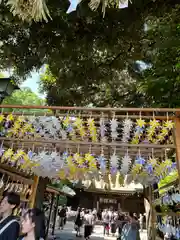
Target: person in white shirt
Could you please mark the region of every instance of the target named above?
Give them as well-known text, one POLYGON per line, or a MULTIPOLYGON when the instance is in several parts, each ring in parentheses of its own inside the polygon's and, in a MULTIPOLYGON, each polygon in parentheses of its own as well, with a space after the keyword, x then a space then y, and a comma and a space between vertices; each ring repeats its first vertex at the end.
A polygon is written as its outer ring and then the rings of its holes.
POLYGON ((143 232, 143 228, 144 218, 143 214, 140 213, 139 221, 140 227, 141 232, 143 232))
POLYGON ((92 232, 93 232, 97 219, 97 210, 95 209, 93 209, 92 213, 93 219, 93 221, 92 226, 93 224, 92 228, 92 232))
POLYGON ((107 209, 103 211, 102 214, 102 220, 104 228, 104 232, 103 230, 105 236, 106 232, 108 236, 109 234, 109 230, 110 226, 109 228, 110 221, 110 217, 107 209))
POLYGON ((93 216, 92 213, 91 214, 89 210, 86 210, 84 217, 84 238, 87 240, 91 237, 90 236, 92 233, 93 216))

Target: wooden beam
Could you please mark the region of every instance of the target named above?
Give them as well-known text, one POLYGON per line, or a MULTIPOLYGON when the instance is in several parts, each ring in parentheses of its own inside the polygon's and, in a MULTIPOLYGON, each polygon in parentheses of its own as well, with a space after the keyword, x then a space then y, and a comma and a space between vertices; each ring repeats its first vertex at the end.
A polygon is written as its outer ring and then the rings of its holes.
POLYGON ((180 183, 180 118, 178 117, 176 117, 175 120, 174 136, 175 140, 176 150, 176 157, 177 167, 179 178, 179 185, 180 183))
POLYGON ((106 112, 110 111, 115 112, 142 112, 140 113, 147 112, 155 112, 153 113, 160 112, 170 112, 174 113, 176 112, 180 113, 180 108, 111 108, 107 107, 103 108, 96 108, 78 107, 59 106, 46 106, 28 105, 6 105, 2 104, 1 103, 0 108, 4 108, 23 109, 42 109, 57 110, 61 110, 72 111, 76 110, 78 111, 97 112, 106 112))
POLYGON ((96 189, 84 189, 84 192, 89 192, 99 194, 105 195, 103 194, 110 195, 122 196, 126 196, 129 195, 127 196, 134 195, 136 193, 136 189, 132 190, 110 190, 108 191, 103 189, 99 189, 95 188, 96 189))
MULTIPOLYGON (((152 114, 144 115, 141 114, 141 118, 144 119, 153 119, 155 118, 157 120, 167 120, 167 116, 158 116, 160 115, 155 116, 151 113, 152 114)), ((77 113, 73 113, 74 118, 75 117, 88 118, 90 115, 87 113, 80 113, 82 114, 77 113)), ((131 119, 138 119, 139 117, 139 115, 134 115, 133 112, 130 114, 128 114, 128 118, 131 119)), ((127 115, 121 114, 116 114, 116 119, 123 119, 127 118, 127 115)), ((100 118, 100 114, 96 113, 92 113, 91 117, 94 118, 100 118)), ((23 111, 22 109, 22 112, 13 112, 13 115, 16 116, 21 116, 23 111)), ((25 116, 31 116, 34 114, 31 112, 26 112, 22 114, 25 116)), ((56 117, 63 117, 66 115, 63 113, 59 113, 55 114, 56 117)), ((35 113, 35 116, 42 116, 46 115, 42 112, 39 112, 35 113)), ((106 120, 110 119, 108 118, 109 114, 105 113, 104 114, 104 119, 106 120)), ((54 116, 54 113, 48 112, 47 111, 46 116, 54 116)), ((174 120, 175 117, 173 116, 169 116, 168 119, 170 120, 174 120)), ((3 112, 4 116, 9 115, 9 112, 3 112)))
POLYGON ((72 195, 64 192, 59 189, 48 185, 46 188, 46 191, 50 193, 53 193, 57 195, 61 195, 70 197, 74 197, 72 195))
POLYGON ((172 148, 176 148, 174 144, 164 144, 166 145, 160 144, 144 144, 146 143, 136 144, 127 143, 117 142, 106 142, 104 143, 100 142, 80 141, 62 140, 57 140, 49 139, 45 140, 40 138, 41 139, 24 139, 10 138, 0 137, 0 141, 4 141, 19 142, 37 144, 35 143, 40 143, 59 144, 65 144, 66 146, 73 145, 84 145, 99 146, 120 147, 124 147, 129 148, 127 147, 133 148, 131 147, 142 148, 156 148, 161 149, 161 148, 165 149, 172 148))

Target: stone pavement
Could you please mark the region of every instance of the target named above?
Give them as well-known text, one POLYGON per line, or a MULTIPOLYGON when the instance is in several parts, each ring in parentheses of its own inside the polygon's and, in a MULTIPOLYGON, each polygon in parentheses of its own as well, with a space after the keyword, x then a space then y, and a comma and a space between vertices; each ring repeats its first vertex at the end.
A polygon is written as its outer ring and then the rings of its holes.
MULTIPOLYGON (((76 234, 74 230, 74 223, 72 222, 67 222, 66 226, 65 226, 64 230, 57 230, 55 231, 55 235, 56 237, 54 239, 65 240, 79 240, 84 238, 78 238, 74 235, 76 234)), ((96 225, 94 231, 94 233, 92 234, 90 239, 93 240, 116 240, 116 237, 109 236, 109 237, 106 236, 105 238, 103 235, 103 227, 99 225, 96 225)), ((141 240, 147 240, 147 235, 145 229, 143 233, 141 233, 141 240)), ((51 238, 48 239, 53 239, 54 238, 49 237, 51 238)), ((83 229, 82 231, 82 236, 83 234, 83 229)))

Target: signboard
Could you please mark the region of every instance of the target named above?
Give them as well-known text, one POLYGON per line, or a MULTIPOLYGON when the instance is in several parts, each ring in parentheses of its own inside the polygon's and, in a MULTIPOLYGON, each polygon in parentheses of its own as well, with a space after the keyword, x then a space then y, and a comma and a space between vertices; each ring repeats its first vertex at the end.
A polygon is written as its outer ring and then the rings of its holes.
POLYGON ((109 204, 117 204, 117 200, 115 199, 103 198, 101 198, 99 199, 100 203, 109 204))

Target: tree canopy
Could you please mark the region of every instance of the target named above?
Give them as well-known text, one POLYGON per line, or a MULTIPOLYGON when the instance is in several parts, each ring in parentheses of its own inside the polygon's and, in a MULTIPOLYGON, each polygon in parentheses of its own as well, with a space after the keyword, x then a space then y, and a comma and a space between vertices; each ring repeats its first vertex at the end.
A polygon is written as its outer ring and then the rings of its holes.
MULTIPOLYGON (((46 104, 46 101, 38 96, 38 95, 33 92, 32 91, 30 88, 26 87, 19 90, 17 90, 13 92, 11 96, 7 97, 3 100, 3 104, 14 105, 42 105, 42 106, 46 104)), ((35 110, 29 109, 23 109, 23 112, 30 112, 28 111, 35 112, 41 112, 45 110, 39 110, 33 109, 35 110)), ((12 111, 12 109, 6 109, 6 111, 12 111)))
POLYGON ((180 98, 179 94, 180 90, 180 31, 180 4, 173 8, 172 8, 161 15, 154 18, 150 20, 150 28, 147 32, 147 34, 144 39, 145 51, 144 60, 149 63, 151 67, 142 73, 140 82, 141 82, 139 90, 140 92, 145 94, 150 100, 151 106, 172 107, 180 107, 180 98))
POLYGON ((88 9, 87 2, 83 2, 78 6, 77 11, 67 15, 66 10, 68 6, 68 1, 53 1, 49 2, 49 8, 52 14, 52 21, 39 23, 32 22, 31 24, 19 21, 17 18, 13 18, 6 6, 0 6, 0 14, 2 18, 0 26, 0 39, 1 43, 0 56, 0 66, 2 69, 9 67, 13 68, 16 74, 15 79, 19 81, 33 70, 41 68, 44 64, 48 64, 48 68, 41 78, 41 90, 47 92, 47 99, 49 104, 60 105, 86 105, 91 103, 95 106, 147 106, 151 105, 164 106, 171 105, 164 96, 167 92, 169 87, 177 86, 173 100, 178 102, 177 96, 178 86, 178 78, 174 77, 178 75, 178 57, 179 51, 175 50, 172 44, 176 38, 178 45, 178 28, 175 27, 175 23, 179 23, 178 9, 179 5, 176 6, 177 0, 160 0, 156 1, 146 0, 134 0, 132 4, 126 9, 107 9, 106 15, 103 19, 100 11, 93 12, 88 9), (143 61, 152 68, 142 71, 137 61, 143 61), (169 77, 166 72, 170 72, 170 68, 173 74, 169 77), (163 92, 159 87, 160 82, 164 88, 163 92), (164 87, 165 83, 168 87, 164 87), (172 83, 173 77, 174 85, 172 83))
MULTIPOLYGON (((136 107, 147 106, 176 107, 180 104, 179 91, 179 66, 180 52, 179 48, 180 44, 180 25, 179 13, 180 5, 175 5, 169 9, 168 0, 165 5, 161 5, 161 10, 153 9, 153 11, 141 12, 141 17, 139 20, 139 28, 137 28, 138 17, 132 24, 137 32, 131 31, 131 35, 128 40, 127 35, 119 37, 123 47, 118 50, 118 43, 117 48, 108 59, 99 53, 98 57, 91 56, 93 61, 99 61, 99 65, 97 64, 93 67, 95 63, 90 63, 89 58, 86 62, 75 60, 74 67, 72 58, 69 62, 72 67, 64 74, 55 72, 51 65, 41 78, 41 88, 48 92, 48 101, 50 104, 79 105, 84 105, 91 103, 95 106, 138 106, 136 107), (130 52, 124 50, 126 41, 130 44, 129 46, 130 52), (142 70, 141 63, 146 67, 146 70, 142 70)), ((103 40, 102 49, 109 54, 115 48, 109 44, 107 49, 103 44, 106 40, 103 40)), ((128 31, 132 29, 127 26, 128 31)), ((83 53, 88 53, 84 49, 83 53)), ((127 34, 126 29, 123 33, 127 34)))

